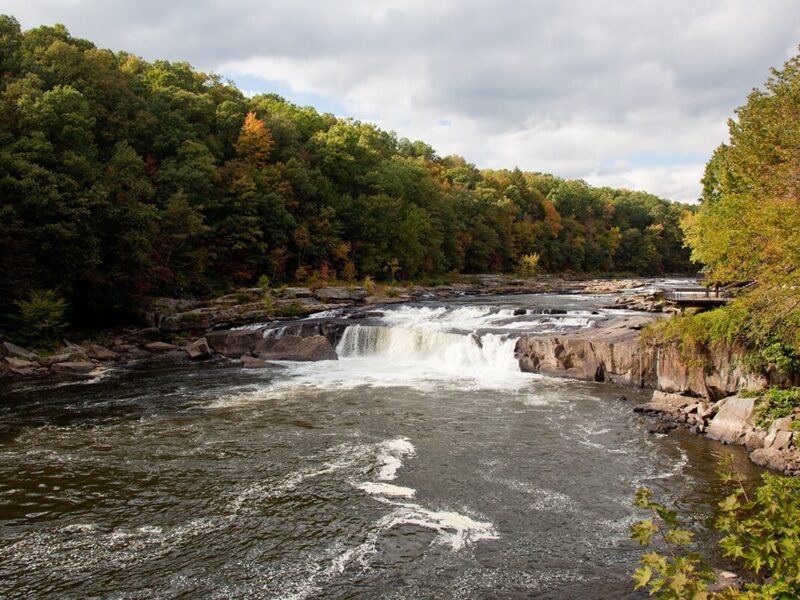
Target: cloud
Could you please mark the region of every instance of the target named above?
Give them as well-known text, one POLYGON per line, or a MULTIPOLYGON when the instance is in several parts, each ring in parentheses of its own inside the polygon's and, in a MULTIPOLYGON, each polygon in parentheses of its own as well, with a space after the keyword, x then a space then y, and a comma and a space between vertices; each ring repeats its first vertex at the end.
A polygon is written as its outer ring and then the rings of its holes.
POLYGON ((150 59, 184 60, 243 82, 247 90, 279 90, 291 99, 310 101, 340 114, 374 122, 403 136, 428 141, 442 154, 457 153, 483 167, 513 166, 649 191, 682 201, 697 198, 703 163, 717 145, 726 139, 726 121, 752 88, 764 82, 770 66, 778 66, 795 51, 800 38, 800 4, 793 0, 725 0, 621 3, 612 0, 556 1, 413 0, 316 2, 297 0, 290 2, 243 0, 104 2, 97 0, 11 0, 9 9, 26 27, 63 21, 74 34, 90 38, 103 47, 130 50, 150 59), (670 157, 643 165, 635 157, 670 157))

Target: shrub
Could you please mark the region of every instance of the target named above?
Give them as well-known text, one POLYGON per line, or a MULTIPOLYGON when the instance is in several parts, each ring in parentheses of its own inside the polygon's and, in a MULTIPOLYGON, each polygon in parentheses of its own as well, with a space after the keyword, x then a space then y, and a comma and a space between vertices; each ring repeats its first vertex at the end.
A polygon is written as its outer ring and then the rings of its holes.
POLYGON ((519 258, 518 269, 519 273, 524 276, 529 277, 533 276, 539 273, 540 267, 539 268, 540 256, 537 252, 531 254, 523 255, 519 258))
POLYGON ((374 280, 371 276, 367 275, 364 279, 363 286, 367 293, 371 296, 375 295, 376 290, 376 286, 374 280))
POLYGON ((20 314, 16 317, 20 339, 27 343, 40 344, 50 344, 56 341, 66 327, 65 315, 68 306, 66 301, 53 290, 36 290, 31 293, 29 300, 21 300, 16 303, 20 314))
POLYGON ((286 317, 293 317, 306 314, 307 310, 303 305, 298 302, 294 301, 293 302, 275 307, 271 310, 271 314, 275 316, 286 317))
POLYGON ((720 511, 714 527, 725 535, 719 543, 723 556, 735 561, 744 572, 745 585, 741 590, 729 588, 719 592, 710 592, 707 585, 714 580, 702 557, 682 550, 691 544, 692 533, 679 527, 676 514, 662 505, 651 500, 651 491, 644 489, 637 490, 635 506, 650 511, 654 518, 635 523, 631 529, 632 537, 644 545, 651 545, 657 533, 669 556, 654 551, 644 554, 633 576, 636 589, 645 588, 660 599, 687 600, 691 599, 742 600, 792 599, 800 597, 800 489, 800 479, 764 474, 760 485, 748 494, 740 476, 732 471, 729 459, 721 463, 720 476, 723 482, 730 487, 730 494, 719 503, 720 511))
POLYGON ((756 418, 756 424, 760 427, 768 427, 776 419, 785 417, 793 413, 795 409, 800 408, 800 387, 796 387, 789 389, 770 388, 764 394, 764 400, 757 406, 755 414, 756 418))

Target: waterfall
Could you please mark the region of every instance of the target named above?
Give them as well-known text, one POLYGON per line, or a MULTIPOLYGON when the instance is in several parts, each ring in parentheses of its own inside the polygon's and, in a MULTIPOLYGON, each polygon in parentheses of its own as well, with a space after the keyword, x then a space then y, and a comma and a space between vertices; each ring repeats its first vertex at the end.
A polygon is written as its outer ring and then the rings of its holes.
POLYGON ((445 331, 432 325, 403 326, 363 325, 353 325, 346 329, 336 349, 341 358, 372 356, 404 362, 424 362, 445 372, 472 375, 484 370, 519 372, 519 365, 513 354, 516 340, 504 334, 486 333, 480 336, 476 333, 466 334, 445 331))

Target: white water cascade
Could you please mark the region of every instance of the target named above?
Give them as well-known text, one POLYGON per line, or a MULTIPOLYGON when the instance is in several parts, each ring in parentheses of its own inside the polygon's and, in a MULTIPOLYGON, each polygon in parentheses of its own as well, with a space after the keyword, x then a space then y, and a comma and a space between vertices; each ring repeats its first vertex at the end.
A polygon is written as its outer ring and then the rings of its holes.
POLYGON ((456 374, 474 374, 483 371, 519 373, 519 365, 514 356, 515 339, 503 334, 487 333, 480 336, 476 333, 465 334, 443 331, 435 327, 366 325, 355 325, 347 328, 336 349, 340 358, 361 357, 373 357, 404 362, 421 362, 436 367, 445 373, 456 374))

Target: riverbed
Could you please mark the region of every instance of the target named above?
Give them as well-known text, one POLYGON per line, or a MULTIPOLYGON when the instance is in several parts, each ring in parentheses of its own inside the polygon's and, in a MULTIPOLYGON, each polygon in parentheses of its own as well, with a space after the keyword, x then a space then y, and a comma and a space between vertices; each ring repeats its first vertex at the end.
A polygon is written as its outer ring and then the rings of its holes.
POLYGON ((630 574, 642 550, 629 540, 629 526, 642 515, 632 506, 633 493, 641 485, 654 489, 657 498, 677 505, 698 531, 701 547, 711 551, 717 539, 705 529, 721 491, 714 477, 714 459, 730 453, 748 477, 756 474, 743 452, 679 432, 666 436, 647 434, 651 421, 632 412, 634 404, 650 398, 647 392, 521 373, 513 354, 515 336, 528 331, 557 331, 588 327, 608 314, 605 296, 535 295, 387 306, 379 317, 347 327, 337 347, 339 361, 283 364, 281 369, 243 370, 236 361, 201 364, 148 363, 111 371, 89 381, 16 382, 0 391, 0 598, 627 598, 631 592, 630 574))

